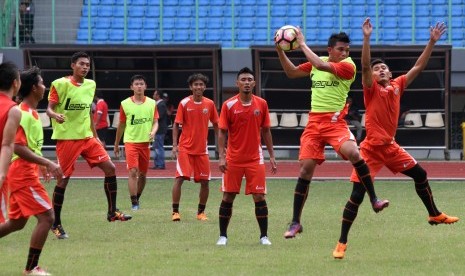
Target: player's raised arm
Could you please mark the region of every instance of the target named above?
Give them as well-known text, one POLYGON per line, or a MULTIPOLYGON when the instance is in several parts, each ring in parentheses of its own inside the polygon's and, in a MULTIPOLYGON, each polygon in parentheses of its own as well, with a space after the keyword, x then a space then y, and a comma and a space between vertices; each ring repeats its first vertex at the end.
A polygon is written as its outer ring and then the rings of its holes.
POLYGON ((423 71, 427 64, 431 55, 433 48, 436 43, 446 31, 447 27, 444 22, 437 22, 435 26, 430 26, 430 38, 425 48, 413 67, 407 72, 406 76, 407 82, 406 86, 410 85, 417 76, 423 71))
POLYGON ((371 58, 370 42, 370 38, 372 33, 373 28, 371 23, 370 18, 366 18, 362 26, 363 36, 363 42, 361 58, 362 70, 362 84, 367 87, 371 87, 372 85, 372 71, 370 62, 371 58))

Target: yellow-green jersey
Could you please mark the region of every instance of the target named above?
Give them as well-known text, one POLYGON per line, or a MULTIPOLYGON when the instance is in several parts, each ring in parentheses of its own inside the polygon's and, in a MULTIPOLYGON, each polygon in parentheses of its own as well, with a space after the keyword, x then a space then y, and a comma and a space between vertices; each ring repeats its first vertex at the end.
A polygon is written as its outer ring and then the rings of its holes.
POLYGON ((129 97, 121 102, 120 113, 120 122, 126 122, 126 127, 124 133, 124 143, 128 142, 131 143, 139 143, 150 142, 150 138, 149 135, 152 129, 153 125, 154 119, 158 119, 158 113, 156 109, 156 101, 150 98, 145 97, 143 103, 135 103, 133 97, 129 97))
POLYGON ((75 82, 71 77, 63 77, 52 82, 48 99, 56 104, 54 112, 65 115, 65 121, 60 124, 53 119, 52 120, 52 126, 53 130, 52 139, 63 140, 76 140, 85 139, 93 136, 93 133, 91 129, 91 117, 90 113, 96 87, 96 83, 92 80, 84 79, 84 82, 80 84, 75 82))
MULTIPOLYGON (((41 122, 37 111, 31 108, 24 102, 19 105, 22 114, 20 122, 20 127, 16 133, 15 143, 25 144, 32 151, 37 155, 42 156, 41 150, 43 143, 43 130, 41 122)), ((12 161, 13 161, 21 157, 14 153, 12 157, 12 161)))
MULTIPOLYGON (((346 65, 348 63, 353 66, 353 72, 350 79, 346 79, 329 72, 319 70, 313 66, 311 67, 310 76, 312 82, 311 111, 314 112, 320 113, 327 112, 335 112, 343 110, 346 102, 347 95, 350 90, 350 86, 354 82, 356 74, 356 66, 352 59, 349 57, 338 63, 332 63, 332 64, 337 72, 339 67, 346 65)), ((319 57, 324 61, 328 61, 328 57, 319 57)))

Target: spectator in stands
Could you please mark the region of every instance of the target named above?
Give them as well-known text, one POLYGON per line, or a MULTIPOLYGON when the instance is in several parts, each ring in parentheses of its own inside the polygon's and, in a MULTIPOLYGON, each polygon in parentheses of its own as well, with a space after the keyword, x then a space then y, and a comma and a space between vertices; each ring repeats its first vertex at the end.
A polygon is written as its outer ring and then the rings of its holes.
POLYGON ((165 136, 167 132, 168 128, 168 122, 169 118, 168 116, 166 103, 164 99, 162 98, 160 90, 155 90, 152 98, 156 101, 159 118, 158 121, 158 128, 153 145, 154 159, 154 165, 153 169, 158 169, 163 170, 166 168, 165 163, 165 153, 164 146, 165 136))
POLYGON ((116 168, 102 144, 98 141, 90 111, 94 96, 96 85, 95 81, 85 78, 90 70, 90 56, 84 52, 77 52, 72 55, 71 60, 72 75, 60 78, 52 82, 48 98, 47 114, 52 120, 52 139, 56 140, 56 154, 63 171, 63 179, 57 181, 53 194, 53 204, 55 215, 55 220, 51 230, 58 239, 67 239, 68 236, 61 224, 61 214, 66 188, 75 169, 74 165, 80 155, 88 162, 90 167, 99 167, 104 173, 104 190, 107 200, 108 211, 106 217, 109 222, 117 220, 126 221, 132 218, 117 209, 117 187, 116 168))
POLYGON ((265 173, 265 166, 261 143, 262 138, 266 146, 270 157, 271 173, 276 174, 277 166, 274 154, 270 123, 268 103, 263 99, 252 94, 255 87, 255 79, 254 72, 245 66, 237 73, 236 84, 239 90, 238 94, 225 101, 222 106, 219 125, 220 130, 218 138, 219 168, 223 174, 221 188, 223 195, 219 210, 219 220, 220 236, 216 245, 225 246, 228 240, 227 231, 233 210, 233 205, 236 195, 240 193, 242 180, 245 176, 246 182, 245 195, 251 194, 255 205, 255 214, 260 230, 260 245, 271 245, 268 236, 268 209, 265 195, 267 191, 265 173), (226 136, 228 136, 228 141, 226 146, 226 136))
POLYGON ((95 109, 93 113, 93 121, 95 128, 97 132, 98 138, 104 147, 106 147, 106 140, 107 142, 109 124, 108 119, 108 106, 104 99, 101 91, 97 91, 94 98, 95 109))
POLYGON ((350 40, 347 34, 343 32, 332 34, 328 41, 328 57, 319 57, 305 44, 305 39, 300 29, 297 29, 297 40, 308 61, 296 67, 277 44, 276 48, 280 62, 288 78, 312 78, 311 110, 309 114, 309 121, 300 139, 300 151, 299 155, 300 165, 300 173, 294 193, 293 218, 288 230, 284 233, 285 238, 294 238, 296 234, 302 232, 302 226, 300 222, 301 214, 309 192, 309 188, 315 168, 325 160, 324 148, 327 143, 345 159, 349 159, 359 175, 363 176, 362 189, 366 189, 369 195, 373 210, 378 213, 390 203, 386 200, 379 200, 376 195, 372 180, 367 165, 360 155, 354 136, 348 128, 343 113, 347 96, 351 85, 355 79, 356 73, 356 65, 349 56, 349 46, 350 40))
MULTIPOLYGON (((364 36, 361 61, 362 65, 362 80, 364 97, 366 108, 366 122, 367 136, 361 144, 361 154, 365 159, 374 178, 379 170, 385 165, 394 173, 400 172, 410 177, 414 180, 416 192, 429 213, 428 223, 432 225, 441 224, 449 224, 457 222, 460 218, 449 216, 438 210, 433 199, 432 191, 429 185, 426 171, 419 165, 415 159, 396 143, 394 139, 397 127, 400 105, 400 100, 405 90, 422 71, 426 67, 434 46, 447 29, 445 23, 438 23, 430 29, 430 37, 429 42, 412 68, 405 74, 393 79, 391 70, 380 58, 371 62, 370 43, 370 38, 373 28, 370 20, 368 17, 364 22, 362 27, 364 36)), ((354 183, 352 193, 344 209, 340 238, 333 253, 334 257, 340 259, 344 258, 347 245, 348 232, 356 217, 366 191, 359 184, 359 178, 354 170, 350 179, 354 183)))
MULTIPOLYGON (((32 34, 34 26, 34 15, 35 9, 33 3, 31 7, 31 0, 22 0, 20 3, 19 12, 20 16, 19 17, 19 44, 35 43, 35 40, 32 34)), ((16 30, 13 30, 12 46, 16 46, 16 30)))
POLYGON ((131 79, 130 87, 134 94, 121 102, 120 111, 120 121, 116 133, 114 148, 115 156, 119 158, 120 152, 118 147, 124 132, 124 145, 126 157, 127 168, 129 172, 128 187, 133 211, 139 210, 140 206, 139 200, 146 184, 146 177, 150 161, 150 151, 149 144, 154 140, 158 127, 158 116, 156 102, 152 99, 144 95, 147 88, 147 83, 145 77, 141 75, 134 75, 131 79))
POLYGON ((169 97, 170 96, 166 93, 164 93, 163 92, 162 97, 165 102, 167 109, 168 122, 168 126, 171 126, 173 121, 173 117, 175 113, 174 110, 175 109, 174 105, 170 102, 169 97))
POLYGON ((187 81, 192 95, 181 100, 178 107, 172 133, 173 141, 172 157, 177 160, 174 184, 172 190, 172 221, 181 221, 179 206, 181 195, 181 190, 184 180, 190 180, 192 175, 195 182, 200 183, 199 200, 197 215, 198 220, 205 221, 208 219, 205 212, 206 204, 208 200, 209 193, 210 167, 208 148, 208 122, 212 122, 216 138, 218 134, 218 116, 216 107, 213 101, 203 96, 207 84, 209 80, 207 76, 199 73, 196 73, 189 76, 187 81), (179 138, 179 130, 181 124, 182 126, 182 131, 179 138))
POLYGON ((348 114, 344 117, 347 122, 347 123, 353 125, 356 129, 356 140, 357 144, 361 142, 363 127, 361 123, 361 115, 359 112, 359 108, 353 102, 353 98, 349 96, 350 97, 347 97, 346 103, 348 106, 348 114))
POLYGON ((5 223, 0 224, 0 238, 14 232, 23 229, 31 216, 37 217, 37 223, 31 235, 30 244, 24 275, 51 275, 37 265, 44 245, 48 236, 48 232, 54 222, 54 215, 51 202, 46 189, 40 181, 39 176, 39 169, 45 181, 49 182, 52 175, 58 179, 62 177, 62 172, 59 165, 43 157, 41 153, 43 134, 41 123, 36 109, 39 102, 44 96, 45 87, 38 68, 34 67, 21 73, 21 88, 19 92, 23 100, 19 107, 22 113, 20 125, 15 138, 14 153, 5 184, 8 186, 10 207, 9 212, 9 220, 5 223))

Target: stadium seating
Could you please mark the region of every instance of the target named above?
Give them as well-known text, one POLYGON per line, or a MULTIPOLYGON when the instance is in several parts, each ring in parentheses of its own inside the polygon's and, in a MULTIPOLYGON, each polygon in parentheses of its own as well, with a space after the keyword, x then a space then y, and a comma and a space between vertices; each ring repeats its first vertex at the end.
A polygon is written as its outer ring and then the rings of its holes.
POLYGON ((302 113, 300 116, 299 126, 302 127, 306 127, 306 126, 308 122, 308 115, 309 117, 308 113, 302 113))
POLYGON ((278 116, 277 118, 277 113, 275 112, 271 112, 269 113, 270 119, 270 126, 273 127, 277 127, 279 125, 278 116))
POLYGON ((293 113, 284 113, 281 115, 281 119, 279 125, 279 126, 284 127, 297 127, 299 123, 297 118, 297 114, 292 112, 293 113))
POLYGON ((444 121, 441 113, 439 112, 428 112, 426 115, 425 122, 425 126, 428 127, 444 127, 444 121))
POLYGON ((414 128, 421 127, 423 126, 423 122, 420 113, 415 113, 411 112, 413 113, 408 113, 405 118, 405 122, 410 121, 411 121, 411 124, 406 124, 403 126, 414 128))
POLYGON ((41 121, 42 127, 44 128, 49 127, 51 126, 51 122, 49 117, 48 116, 45 112, 39 112, 38 114, 41 121))

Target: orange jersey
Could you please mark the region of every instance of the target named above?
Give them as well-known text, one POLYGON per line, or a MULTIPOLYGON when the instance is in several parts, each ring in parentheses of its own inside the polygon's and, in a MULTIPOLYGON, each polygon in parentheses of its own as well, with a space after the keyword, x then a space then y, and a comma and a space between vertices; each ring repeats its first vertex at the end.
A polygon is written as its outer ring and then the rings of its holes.
MULTIPOLYGON (((0 93, 0 141, 4 140, 3 139, 3 131, 5 127, 8 117, 9 110, 14 106, 16 105, 16 103, 4 93, 0 93)), ((0 150, 1 148, 1 143, 0 145, 0 150)))
POLYGON ((365 124, 367 135, 365 139, 366 142, 372 145, 384 145, 393 143, 397 128, 400 109, 400 99, 404 92, 406 85, 406 75, 402 75, 390 81, 390 86, 386 87, 386 88, 380 85, 373 79, 373 83, 371 88, 363 87, 364 99, 366 110, 365 124))
POLYGON ((96 109, 94 113, 93 119, 96 126, 96 129, 100 129, 109 127, 108 120, 107 122, 108 110, 108 106, 106 102, 102 99, 99 99, 96 104, 96 109), (98 114, 101 114, 101 116, 100 120, 98 120, 98 114))
POLYGON ((175 120, 175 122, 182 126, 182 131, 179 140, 178 147, 179 151, 182 151, 192 155, 197 155, 208 154, 207 144, 208 142, 208 122, 218 123, 218 115, 214 101, 204 97, 201 102, 194 102, 193 95, 185 98, 179 103, 175 120))
MULTIPOLYGON (((338 62, 340 63, 329 62, 335 73, 335 75, 341 78, 346 79, 350 79, 353 77, 355 69, 353 65, 347 62, 338 62)), ((299 65, 298 68, 302 71, 310 73, 312 69, 312 65, 310 62, 306 62, 299 65)))
POLYGON ((251 164, 256 164, 263 163, 263 158, 261 142, 261 127, 270 127, 269 112, 267 102, 262 98, 252 95, 252 100, 250 104, 244 105, 240 102, 239 95, 236 95, 224 102, 221 111, 219 124, 219 128, 228 130, 228 141, 226 159, 229 164, 234 164, 238 166, 248 166, 251 164))

